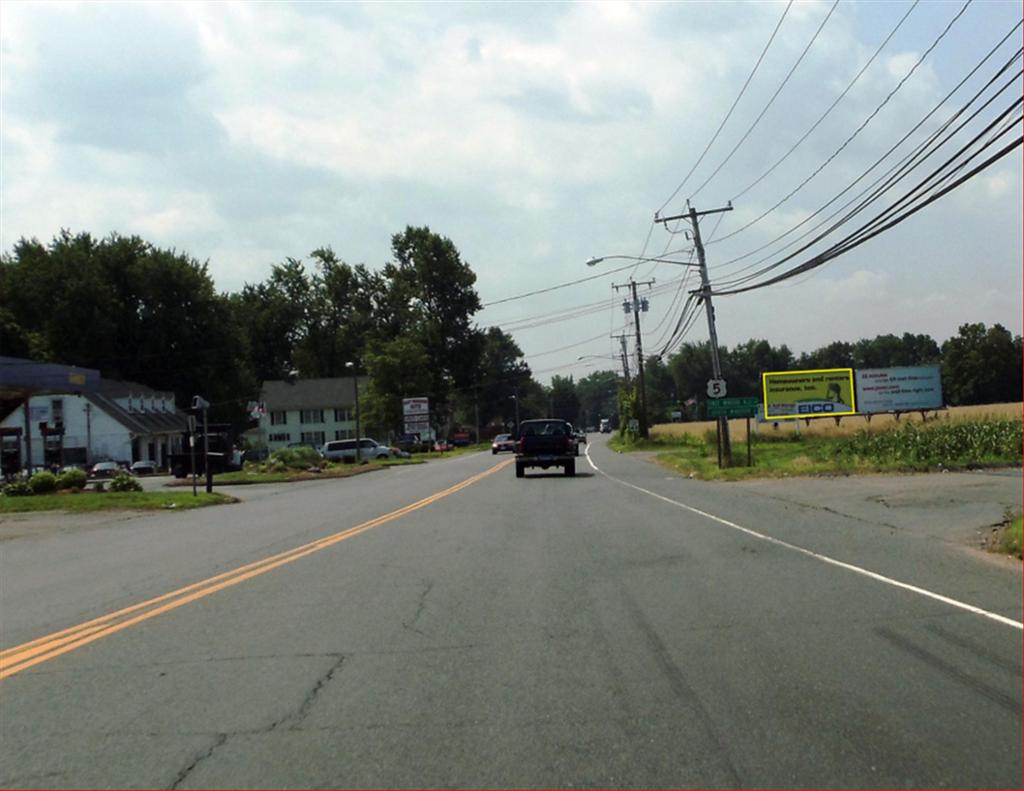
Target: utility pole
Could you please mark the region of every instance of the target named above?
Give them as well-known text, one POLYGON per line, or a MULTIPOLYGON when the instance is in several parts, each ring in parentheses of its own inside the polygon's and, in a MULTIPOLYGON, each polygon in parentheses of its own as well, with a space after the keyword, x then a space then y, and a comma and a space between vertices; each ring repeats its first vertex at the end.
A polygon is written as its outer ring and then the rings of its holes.
MULTIPOLYGON (((669 217, 656 217, 656 221, 666 223, 673 220, 689 219, 691 225, 701 279, 701 289, 697 292, 705 302, 705 311, 708 323, 712 362, 713 378, 722 379, 718 342, 715 321, 715 315, 711 297, 711 288, 708 276, 705 254, 700 233, 699 216, 733 210, 731 202, 725 207, 699 212, 687 202, 688 213, 669 217)), ((728 418, 719 417, 718 422, 723 454, 724 466, 728 467, 732 464, 731 447, 729 433, 728 418)))
POLYGON ((630 383, 630 377, 628 361, 628 353, 626 343, 627 335, 624 334, 611 337, 618 339, 621 343, 621 359, 625 383, 628 387, 630 383))
MULTIPOLYGON (((640 389, 640 413, 639 420, 641 437, 646 439, 648 434, 645 382, 643 363, 643 355, 640 320, 639 315, 642 309, 645 313, 647 309, 647 303, 646 299, 641 303, 637 296, 637 285, 652 285, 655 281, 651 280, 638 283, 631 278, 627 284, 612 285, 617 292, 620 288, 627 288, 631 289, 632 302, 631 306, 634 318, 638 360, 638 374, 640 389)), ((627 313, 630 305, 626 303, 627 313)))

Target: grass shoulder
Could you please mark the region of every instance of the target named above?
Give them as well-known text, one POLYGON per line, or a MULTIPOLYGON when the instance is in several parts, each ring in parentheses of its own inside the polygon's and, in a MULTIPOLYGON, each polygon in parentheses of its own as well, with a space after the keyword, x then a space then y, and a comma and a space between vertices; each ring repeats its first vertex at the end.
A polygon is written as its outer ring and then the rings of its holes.
MULTIPOLYGON (((363 464, 336 464, 300 469, 287 468, 283 469, 262 469, 257 466, 247 466, 242 470, 214 475, 213 485, 245 485, 279 483, 346 478, 374 471, 400 462, 367 462, 363 464)), ((191 479, 185 478, 170 485, 191 487, 191 479)), ((199 483, 202 487, 204 479, 200 478, 199 483)))
POLYGON ((1013 515, 1008 513, 1005 523, 992 547, 994 551, 1017 557, 1022 559, 1022 514, 1013 515))
MULTIPOLYGON (((214 475, 213 485, 245 485, 283 483, 346 478, 390 467, 413 465, 480 452, 489 449, 491 445, 482 443, 440 452, 415 453, 411 458, 368 460, 358 463, 328 462, 318 458, 297 454, 279 454, 277 458, 263 463, 247 463, 242 470, 214 475)), ((186 478, 168 484, 173 487, 191 487, 191 478, 186 478)))
POLYGON ((194 497, 191 492, 100 492, 84 490, 29 496, 0 496, 0 513, 16 513, 50 511, 65 511, 73 513, 86 513, 102 511, 131 510, 151 511, 156 510, 182 510, 238 502, 236 498, 222 494, 201 492, 194 497))

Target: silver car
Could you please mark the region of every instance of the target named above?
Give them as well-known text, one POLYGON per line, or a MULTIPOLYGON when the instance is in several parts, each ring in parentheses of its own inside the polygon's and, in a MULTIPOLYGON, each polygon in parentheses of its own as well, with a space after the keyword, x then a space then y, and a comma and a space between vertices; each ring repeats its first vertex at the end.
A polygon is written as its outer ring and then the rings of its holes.
MULTIPOLYGON (((335 461, 347 459, 355 459, 357 442, 354 438, 345 440, 337 440, 326 442, 320 452, 323 457, 329 460, 335 461)), ((360 459, 388 459, 392 456, 390 448, 384 446, 369 438, 361 438, 358 442, 360 459)))

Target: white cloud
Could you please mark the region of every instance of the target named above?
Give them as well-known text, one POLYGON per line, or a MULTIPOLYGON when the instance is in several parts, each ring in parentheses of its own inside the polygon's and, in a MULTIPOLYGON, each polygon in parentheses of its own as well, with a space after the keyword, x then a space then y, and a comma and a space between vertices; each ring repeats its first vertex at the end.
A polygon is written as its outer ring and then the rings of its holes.
MULTIPOLYGON (((345 259, 377 265, 389 257, 389 236, 407 223, 426 223, 453 239, 476 270, 484 301, 583 276, 582 261, 592 255, 640 252, 653 214, 695 162, 729 107, 783 9, 779 3, 613 3, 553 4, 287 4, 207 3, 126 5, 0 3, 4 250, 23 234, 50 237, 60 229, 135 233, 206 260, 222 289, 264 277, 271 263, 329 243, 345 259)), ((849 338, 927 326, 939 338, 964 320, 997 320, 1019 326, 1021 183, 1016 155, 901 227, 805 280, 721 302, 723 341, 766 337, 802 348, 825 332, 849 338), (976 253, 979 274, 963 274, 964 250, 976 253)), ((853 180, 943 95, 1017 17, 1010 4, 974 4, 972 29, 957 27, 853 144, 793 198, 743 233, 707 248, 714 277, 779 255, 778 245, 746 255, 800 223, 853 180)), ((841 2, 814 49, 749 139, 694 200, 699 209, 722 205, 777 160, 832 101, 904 11, 893 4, 841 2)), ((830 118, 785 163, 723 215, 717 240, 758 216, 808 176, 881 102, 949 20, 918 11, 830 118)), ((795 3, 759 72, 708 156, 667 210, 676 210, 739 140, 832 4, 795 3)), ((595 335, 622 319, 603 315, 554 327, 516 334, 531 353, 595 335)), ((609 282, 598 281, 509 307, 503 319, 607 298, 609 282)), ((647 253, 683 243, 656 228, 647 253)), ((652 298, 652 328, 673 301, 652 298)), ((783 244, 813 228, 824 214, 784 239, 783 244)))

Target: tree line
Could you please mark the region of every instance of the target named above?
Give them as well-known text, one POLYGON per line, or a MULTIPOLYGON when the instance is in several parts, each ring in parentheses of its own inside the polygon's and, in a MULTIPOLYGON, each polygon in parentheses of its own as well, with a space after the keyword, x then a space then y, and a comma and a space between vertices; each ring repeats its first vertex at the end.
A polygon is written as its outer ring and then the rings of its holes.
MULTIPOLYGON (((830 368, 852 368, 857 369, 941 365, 945 403, 952 406, 1020 401, 1022 397, 1022 339, 999 324, 968 323, 960 326, 958 333, 940 344, 927 334, 886 334, 853 342, 838 341, 796 356, 785 344, 777 347, 762 339, 752 339, 730 348, 723 346, 719 349, 723 377, 727 382, 730 396, 760 396, 762 372, 830 368)), ((685 343, 665 361, 652 357, 645 364, 648 415, 651 423, 669 420, 672 409, 692 404, 682 412, 689 417, 702 417, 706 381, 712 377, 709 342, 685 343)))
POLYGON ((186 406, 196 393, 212 401, 214 417, 244 427, 247 403, 256 400, 263 380, 368 375, 372 383, 360 399, 367 426, 386 432, 401 429, 401 397, 428 396, 438 425, 450 424, 455 416, 511 422, 517 402, 507 396, 517 394, 521 416, 542 415, 548 401, 543 387, 533 379, 518 344, 498 327, 479 328, 471 318, 481 308, 473 272, 450 240, 423 227, 409 227, 391 237, 392 259, 377 271, 344 262, 328 246, 314 250, 307 261, 291 258, 273 266, 264 281, 246 285, 237 293, 218 293, 206 265, 184 253, 159 248, 138 237, 113 233, 104 238, 62 230, 49 244, 23 239, 0 258, 0 347, 4 355, 97 368, 104 377, 132 381, 174 393, 179 406, 186 406))
MULTIPOLYGON (((356 372, 370 377, 371 384, 360 400, 365 424, 385 436, 402 428, 401 397, 428 396, 436 426, 512 426, 516 417, 558 416, 586 426, 616 415, 624 381, 616 371, 598 371, 580 379, 555 375, 548 387, 536 381, 514 338, 497 327, 481 327, 472 319, 481 307, 473 272, 451 240, 424 227, 408 227, 391 238, 391 259, 379 270, 344 262, 327 246, 271 266, 269 276, 234 293, 218 292, 205 264, 180 251, 159 248, 136 236, 61 232, 48 243, 23 239, 0 258, 0 349, 4 355, 97 368, 107 378, 130 380, 173 393, 181 407, 199 393, 213 403, 213 418, 245 427, 247 402, 256 400, 262 381, 290 378, 339 377, 356 372)), ((1021 400, 1021 340, 999 325, 968 324, 941 346, 927 335, 882 336, 853 343, 837 342, 800 356, 760 339, 719 350, 731 395, 758 395, 761 371, 827 367, 880 367, 942 363, 947 403, 963 404, 1021 400)), ((708 343, 687 343, 665 360, 652 357, 646 361, 647 408, 652 423, 669 419, 671 411, 695 397, 700 402, 711 371, 708 343)))

